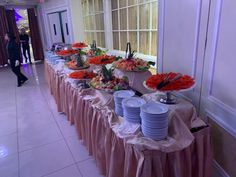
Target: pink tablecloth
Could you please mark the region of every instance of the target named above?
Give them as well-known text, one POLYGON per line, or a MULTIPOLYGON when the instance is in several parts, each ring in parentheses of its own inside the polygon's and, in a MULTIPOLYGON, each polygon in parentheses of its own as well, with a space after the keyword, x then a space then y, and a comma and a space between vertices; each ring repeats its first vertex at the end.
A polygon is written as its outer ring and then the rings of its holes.
MULTIPOLYGON (((58 107, 58 111, 66 114, 70 123, 76 126, 79 138, 83 139, 84 143, 88 149, 89 153, 93 155, 102 174, 108 177, 210 177, 212 154, 209 127, 205 127, 194 133, 189 130, 205 124, 196 116, 195 108, 189 103, 182 100, 178 105, 168 107, 171 111, 169 119, 169 135, 166 141, 155 141, 145 137, 141 133, 139 125, 129 124, 123 121, 123 118, 117 117, 114 111, 114 103, 112 95, 91 89, 81 89, 76 87, 67 79, 66 75, 61 72, 56 70, 46 62, 45 67, 46 78, 52 94, 55 98, 58 107)), ((146 95, 145 98, 148 99, 154 95, 146 95)))

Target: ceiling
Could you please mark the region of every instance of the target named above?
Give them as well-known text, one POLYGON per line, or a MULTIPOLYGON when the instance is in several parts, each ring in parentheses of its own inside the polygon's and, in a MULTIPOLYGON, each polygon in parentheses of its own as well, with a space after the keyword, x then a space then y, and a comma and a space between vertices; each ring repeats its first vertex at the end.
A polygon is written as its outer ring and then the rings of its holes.
POLYGON ((0 0, 0 5, 9 6, 26 6, 37 5, 39 3, 44 1, 42 0, 0 0))

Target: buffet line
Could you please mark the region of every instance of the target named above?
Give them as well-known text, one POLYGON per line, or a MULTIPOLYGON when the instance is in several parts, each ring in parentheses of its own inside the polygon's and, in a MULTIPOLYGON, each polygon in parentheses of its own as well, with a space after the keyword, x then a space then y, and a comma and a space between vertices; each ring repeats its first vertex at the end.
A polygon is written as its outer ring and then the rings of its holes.
POLYGON ((191 103, 180 98, 177 98, 172 95, 172 91, 184 91, 191 90, 195 85, 194 79, 187 75, 172 72, 152 75, 148 70, 155 63, 146 61, 136 57, 134 52, 131 49, 130 43, 127 44, 125 57, 109 55, 108 52, 97 47, 95 40, 92 45, 88 45, 82 42, 71 45, 63 46, 57 45, 53 47, 52 51, 46 53, 45 72, 48 83, 52 94, 55 98, 58 107, 58 111, 66 114, 71 124, 75 124, 79 137, 83 140, 91 155, 93 155, 103 175, 111 177, 144 176, 173 177, 177 176, 186 177, 206 177, 210 176, 210 170, 212 154, 210 140, 209 128, 197 115, 195 108, 191 103))

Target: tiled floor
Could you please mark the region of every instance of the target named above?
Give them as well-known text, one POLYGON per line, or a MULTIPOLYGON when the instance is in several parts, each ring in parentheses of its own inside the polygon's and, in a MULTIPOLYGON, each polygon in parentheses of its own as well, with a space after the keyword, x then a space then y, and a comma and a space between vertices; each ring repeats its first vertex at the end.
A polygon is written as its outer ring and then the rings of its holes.
POLYGON ((16 78, 8 68, 0 68, 0 177, 100 177, 99 172, 92 157, 88 155, 86 148, 77 137, 75 127, 70 125, 66 118, 66 116, 57 112, 55 103, 53 98, 50 94, 44 79, 44 68, 43 64, 39 64, 35 65, 24 65, 22 68, 29 79, 28 83, 19 88, 16 87, 16 78))

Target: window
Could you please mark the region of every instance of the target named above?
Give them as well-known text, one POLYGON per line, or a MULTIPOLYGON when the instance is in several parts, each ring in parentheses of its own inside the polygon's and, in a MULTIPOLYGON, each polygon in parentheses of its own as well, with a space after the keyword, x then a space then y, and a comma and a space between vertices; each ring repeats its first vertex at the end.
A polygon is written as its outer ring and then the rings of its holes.
POLYGON ((127 42, 131 42, 132 49, 139 53, 155 56, 157 55, 157 13, 157 8, 158 4, 157 0, 86 0, 82 0, 83 18, 85 30, 86 42, 90 43, 94 40, 96 40, 98 46, 103 47, 111 45, 109 44, 105 44, 105 37, 112 38, 111 43, 113 40, 113 48, 116 50, 126 51, 125 50, 127 42), (112 29, 112 33, 105 34, 109 32, 105 30, 104 25, 104 17, 110 19, 112 24, 106 24, 111 25, 112 29), (104 5, 108 8, 110 7, 102 3, 106 3, 110 1, 111 4, 110 9, 104 9, 104 5))
POLYGON ((113 41, 113 45, 114 49, 124 51, 126 47, 126 44, 128 41, 131 42, 132 48, 131 49, 143 54, 157 56, 157 0, 111 0, 112 12, 112 21, 113 41))
POLYGON ((84 25, 85 31, 85 41, 90 44, 94 40, 96 40, 98 46, 103 47, 105 47, 105 41, 104 22, 103 1, 103 0, 82 0, 83 18, 84 25))

